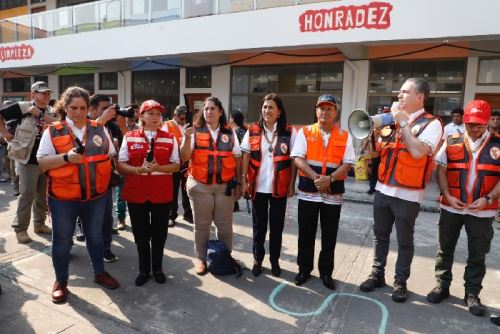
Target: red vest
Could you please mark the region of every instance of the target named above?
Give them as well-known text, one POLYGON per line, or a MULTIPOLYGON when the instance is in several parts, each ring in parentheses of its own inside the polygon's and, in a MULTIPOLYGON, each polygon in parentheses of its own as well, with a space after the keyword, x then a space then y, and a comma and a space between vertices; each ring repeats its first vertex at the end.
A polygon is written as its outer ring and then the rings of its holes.
MULTIPOLYGON (((272 197, 286 197, 291 177, 291 175, 290 142, 292 130, 292 125, 287 125, 285 133, 277 136, 276 140, 276 144, 273 151, 273 163, 274 169, 272 185, 272 197)), ((262 154, 261 151, 262 130, 256 122, 249 127, 250 158, 247 178, 248 180, 248 191, 252 198, 254 198, 256 190, 256 180, 260 170, 262 154)))
MULTIPOLYGON (((111 173, 111 162, 108 156, 109 145, 111 145, 105 133, 104 127, 93 121, 87 121, 84 144, 85 148, 83 155, 83 162, 79 164, 68 163, 58 168, 52 169, 48 171, 48 184, 47 189, 48 195, 54 198, 62 200, 91 200, 99 197, 105 194, 108 189, 111 173)), ((49 127, 49 131, 51 139, 57 154, 65 153, 69 151, 74 147, 74 137, 66 121, 52 123, 49 127)))
POLYGON ((214 142, 210 133, 207 127, 195 128, 195 145, 191 156, 189 172, 197 181, 206 184, 220 184, 225 183, 235 178, 236 160, 232 152, 235 138, 232 130, 226 127, 220 129, 216 142, 214 142))
MULTIPOLYGON (((446 149, 447 157, 447 178, 451 195, 459 199, 463 202, 469 204, 486 195, 492 190, 500 179, 500 135, 489 134, 482 146, 481 151, 477 153, 476 164, 476 177, 474 185, 470 192, 467 191, 468 178, 468 174, 472 160, 472 154, 469 149, 465 139, 464 134, 456 135, 457 134, 448 136, 446 149)), ((498 200, 495 200, 491 205, 487 205, 483 210, 493 210, 498 208, 498 200)), ((450 205, 442 195, 441 202, 446 205, 450 205)))
MULTIPOLYGON (((428 155, 418 159, 414 159, 406 148, 401 135, 397 133, 393 133, 393 135, 383 138, 380 145, 381 149, 381 161, 379 166, 378 181, 386 185, 416 190, 425 188, 425 184, 428 180, 432 171, 433 163, 433 157, 428 155)), ((435 118, 430 114, 425 112, 409 126, 411 131, 417 138, 424 130, 435 118)))
MULTIPOLYGON (((313 124, 303 128, 304 135, 307 143, 307 150, 305 159, 309 166, 317 173, 321 175, 331 175, 342 163, 348 139, 348 133, 342 130, 336 126, 332 129, 329 141, 326 148, 323 143, 323 138, 318 123, 313 124)), ((299 175, 299 183, 298 188, 302 191, 312 193, 318 192, 313 180, 300 170, 299 175)), ((345 193, 344 181, 345 175, 335 180, 330 187, 329 192, 333 194, 345 193)))
MULTIPOLYGON (((173 194, 172 175, 166 173, 154 172, 152 173, 145 173, 138 175, 130 174, 126 176, 122 194, 123 199, 128 202, 135 203, 143 203, 149 200, 151 203, 167 203, 172 200, 173 194)), ((143 129, 126 132, 126 138, 129 157, 128 164, 135 167, 140 167, 146 158, 150 149, 150 144, 148 141, 143 129)), ((170 158, 173 150, 175 137, 171 134, 161 130, 157 130, 157 133, 154 139, 154 147, 153 156, 158 165, 166 165, 170 164, 170 158)))

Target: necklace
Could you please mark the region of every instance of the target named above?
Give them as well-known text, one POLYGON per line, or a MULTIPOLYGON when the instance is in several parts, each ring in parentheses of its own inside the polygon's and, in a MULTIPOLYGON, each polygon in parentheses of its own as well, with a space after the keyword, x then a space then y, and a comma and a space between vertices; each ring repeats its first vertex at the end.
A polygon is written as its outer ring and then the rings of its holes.
POLYGON ((475 149, 471 149, 469 142, 469 138, 467 134, 464 137, 464 143, 466 147, 469 152, 474 153, 481 149, 483 145, 484 139, 486 138, 482 137, 480 142, 476 147, 475 149))
POLYGON ((267 133, 264 127, 263 132, 263 134, 266 141, 269 145, 268 149, 269 155, 271 157, 273 150, 274 152, 273 143, 276 137, 276 132, 273 132, 272 138, 270 139, 268 138, 267 133))

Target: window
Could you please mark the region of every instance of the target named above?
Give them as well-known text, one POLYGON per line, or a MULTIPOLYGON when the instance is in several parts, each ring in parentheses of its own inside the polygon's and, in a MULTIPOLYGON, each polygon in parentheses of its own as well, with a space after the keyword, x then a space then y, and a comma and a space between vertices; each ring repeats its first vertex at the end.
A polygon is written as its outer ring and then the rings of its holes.
POLYGON ((478 71, 477 84, 493 84, 500 85, 500 57, 495 59, 480 59, 479 62, 478 71))
POLYGON ((19 7, 28 5, 27 4, 27 0, 4 0, 0 1, 0 10, 4 10, 19 7))
POLYGON ((45 3, 46 0, 30 0, 31 5, 43 3, 45 3))
POLYGON ((30 79, 29 77, 25 78, 7 78, 3 79, 4 91, 5 92, 30 92, 31 88, 31 84, 30 79))
POLYGON ((56 4, 57 8, 68 6, 71 6, 84 3, 92 2, 92 0, 57 0, 56 4))
POLYGON ((232 67, 231 96, 230 110, 239 110, 245 115, 247 123, 257 121, 260 116, 260 107, 263 97, 269 93, 277 93, 283 100, 287 114, 287 120, 294 124, 308 124, 313 122, 316 99, 322 94, 329 93, 340 99, 342 95, 343 73, 343 65, 340 61, 336 63, 310 64, 236 67, 232 67))
POLYGON ((170 70, 158 70, 138 71, 132 72, 132 80, 133 84, 132 89, 132 102, 139 104, 139 105, 146 100, 152 99, 163 105, 166 109, 167 113, 167 117, 171 118, 174 109, 179 104, 180 84, 180 72, 177 68, 170 70))
POLYGON ((42 81, 48 84, 48 76, 34 76, 34 82, 42 81))
POLYGON ((392 102, 397 100, 397 95, 401 87, 408 77, 421 77, 428 81, 431 92, 430 97, 425 106, 426 111, 442 117, 446 120, 451 119, 451 112, 454 108, 462 106, 463 102, 463 93, 465 82, 465 72, 466 60, 440 60, 438 61, 373 61, 371 64, 369 80, 369 88, 368 111, 372 115, 377 113, 377 110, 385 106, 390 106, 392 102))
POLYGON ((61 93, 65 91, 68 87, 74 86, 78 86, 83 88, 87 90, 91 95, 94 94, 94 74, 92 73, 90 74, 83 74, 69 75, 59 76, 59 88, 61 93))
POLYGON ((118 74, 115 72, 110 72, 106 73, 99 73, 99 89, 102 90, 114 90, 118 89, 118 74))
POLYGON ((186 88, 211 88, 211 67, 198 67, 194 68, 186 68, 186 88))

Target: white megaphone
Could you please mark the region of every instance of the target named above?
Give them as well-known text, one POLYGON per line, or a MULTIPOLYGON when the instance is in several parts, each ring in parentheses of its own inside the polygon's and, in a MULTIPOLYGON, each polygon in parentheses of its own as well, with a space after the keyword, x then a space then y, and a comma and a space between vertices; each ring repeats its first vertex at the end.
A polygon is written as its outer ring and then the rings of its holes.
POLYGON ((388 113, 378 114, 374 116, 370 116, 365 110, 360 109, 356 109, 350 114, 348 121, 348 127, 349 131, 355 139, 362 140, 366 139, 374 129, 384 127, 390 125, 394 123, 394 119, 392 113, 388 113))

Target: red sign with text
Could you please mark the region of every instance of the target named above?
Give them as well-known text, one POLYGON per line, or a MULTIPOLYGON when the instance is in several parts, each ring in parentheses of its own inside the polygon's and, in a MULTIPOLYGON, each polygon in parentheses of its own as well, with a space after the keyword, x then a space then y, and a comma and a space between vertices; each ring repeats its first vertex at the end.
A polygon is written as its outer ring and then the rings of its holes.
POLYGON ((306 11, 300 15, 299 19, 301 32, 311 32, 356 29, 388 29, 391 24, 390 15, 393 7, 390 3, 382 2, 372 2, 366 5, 356 6, 341 6, 329 9, 313 10, 306 11))
POLYGON ((8 47, 0 47, 0 60, 3 62, 9 61, 24 60, 31 59, 35 51, 35 49, 31 45, 21 44, 23 45, 8 47))

